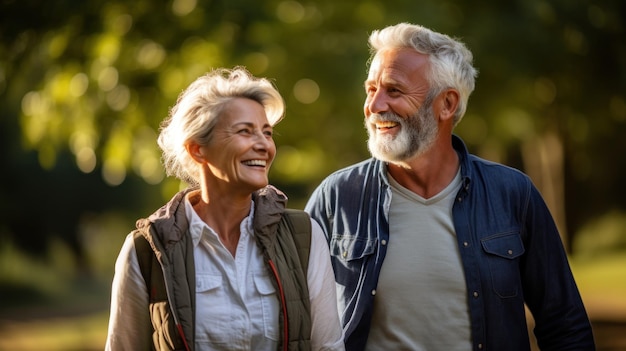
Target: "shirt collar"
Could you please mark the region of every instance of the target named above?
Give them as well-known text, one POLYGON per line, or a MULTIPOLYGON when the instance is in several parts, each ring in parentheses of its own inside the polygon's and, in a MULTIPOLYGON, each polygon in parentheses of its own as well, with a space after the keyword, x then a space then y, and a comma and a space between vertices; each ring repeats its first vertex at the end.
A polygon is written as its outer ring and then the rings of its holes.
MULTIPOLYGON (((194 193, 190 193, 185 198, 185 211, 187 219, 189 223, 189 231, 194 247, 196 247, 200 241, 205 230, 210 233, 214 233, 214 230, 207 225, 198 215, 194 209, 188 197, 194 193)), ((251 201, 250 211, 247 217, 245 217, 241 223, 240 228, 242 235, 248 234, 249 235, 253 235, 253 226, 252 228, 254 209, 255 205, 254 201, 251 201)))

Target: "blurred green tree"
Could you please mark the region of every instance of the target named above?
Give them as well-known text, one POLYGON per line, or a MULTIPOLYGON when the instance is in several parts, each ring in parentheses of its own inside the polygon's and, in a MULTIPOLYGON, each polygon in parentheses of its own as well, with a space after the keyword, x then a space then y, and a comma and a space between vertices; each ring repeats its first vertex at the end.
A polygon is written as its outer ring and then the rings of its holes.
MULTIPOLYGON (((277 128, 278 155, 272 170, 271 180, 290 195, 293 207, 302 207, 308 194, 326 174, 368 156, 362 124, 363 83, 368 55, 367 36, 372 30, 402 21, 418 23, 463 39, 473 52, 480 75, 465 118, 457 132, 465 138, 471 150, 487 158, 514 166, 529 173, 545 196, 566 239, 594 217, 610 210, 626 209, 626 191, 621 181, 626 171, 626 139, 622 137, 626 127, 626 44, 623 39, 625 3, 619 0, 574 1, 558 0, 473 1, 437 0, 294 1, 198 0, 70 1, 2 0, 0 15, 0 104, 3 144, 0 161, 14 174, 2 176, 0 207, 4 212, 0 236, 14 232, 8 224, 19 217, 23 223, 45 209, 33 210, 33 199, 43 195, 52 198, 51 206, 67 207, 75 201, 71 185, 61 193, 63 182, 73 185, 80 179, 90 178, 86 201, 99 202, 99 206, 79 205, 86 209, 118 208, 143 215, 179 188, 178 182, 164 177, 155 140, 159 125, 178 95, 193 79, 215 67, 243 65, 257 75, 272 78, 287 101, 287 117, 277 128), (47 174, 54 180, 45 189, 31 187, 47 174), (144 197, 143 203, 129 202, 129 197, 144 197), (21 216, 15 214, 28 210, 36 212, 21 216)), ((38 235, 48 235, 44 227, 38 235)))

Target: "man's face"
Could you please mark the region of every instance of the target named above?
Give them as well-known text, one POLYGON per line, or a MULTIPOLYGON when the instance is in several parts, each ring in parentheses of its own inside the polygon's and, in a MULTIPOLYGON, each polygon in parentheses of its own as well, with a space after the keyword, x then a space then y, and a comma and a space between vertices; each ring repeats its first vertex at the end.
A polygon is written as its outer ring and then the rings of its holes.
POLYGON ((364 107, 365 123, 369 135, 368 146, 372 155, 376 158, 389 162, 405 161, 411 158, 419 156, 433 145, 438 133, 438 125, 432 109, 432 103, 433 97, 428 94, 430 86, 426 77, 429 66, 429 61, 427 56, 408 49, 390 49, 379 52, 372 62, 365 86, 367 96, 364 107))

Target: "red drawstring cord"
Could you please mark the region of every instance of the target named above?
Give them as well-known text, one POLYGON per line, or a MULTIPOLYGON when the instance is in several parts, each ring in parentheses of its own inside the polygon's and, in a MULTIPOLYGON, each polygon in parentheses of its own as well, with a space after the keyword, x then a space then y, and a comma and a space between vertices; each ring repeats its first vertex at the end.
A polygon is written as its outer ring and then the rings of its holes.
POLYGON ((283 313, 283 330, 284 334, 283 339, 284 337, 283 344, 283 350, 288 351, 288 335, 289 337, 288 328, 288 322, 287 309, 284 292, 282 285, 280 281, 278 272, 272 260, 269 260, 269 264, 276 279, 280 295, 280 299, 282 307, 283 313))
POLYGON ((188 344, 184 333, 182 328, 181 324, 177 324, 176 326, 183 342, 185 347, 185 350, 190 351, 190 348, 188 344))

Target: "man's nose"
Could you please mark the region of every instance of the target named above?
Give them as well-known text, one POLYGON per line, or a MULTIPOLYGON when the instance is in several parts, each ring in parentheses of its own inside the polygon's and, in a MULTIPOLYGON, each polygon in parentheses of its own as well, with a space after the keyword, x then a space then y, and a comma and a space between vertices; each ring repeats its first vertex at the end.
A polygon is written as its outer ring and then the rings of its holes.
POLYGON ((383 90, 379 90, 369 95, 367 99, 365 106, 366 112, 378 114, 386 112, 389 110, 389 105, 388 96, 383 90))

